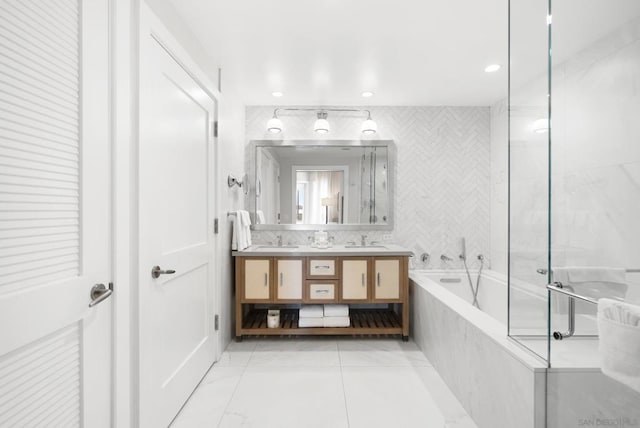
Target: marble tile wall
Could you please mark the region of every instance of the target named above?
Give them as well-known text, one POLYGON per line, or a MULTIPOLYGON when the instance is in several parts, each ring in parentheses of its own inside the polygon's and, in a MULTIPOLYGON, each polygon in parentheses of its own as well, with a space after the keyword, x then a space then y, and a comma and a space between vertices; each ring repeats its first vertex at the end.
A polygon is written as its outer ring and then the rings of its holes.
MULTIPOLYGON (((395 189, 396 224, 391 234, 394 242, 409 248, 419 255, 425 251, 433 255, 430 268, 444 267, 438 257, 444 253, 456 258, 460 251, 460 238, 466 237, 468 254, 483 254, 489 259, 490 171, 490 116, 488 107, 363 107, 370 109, 379 131, 375 139, 394 139, 396 146, 396 165, 397 177, 395 189)), ((246 145, 253 139, 273 139, 274 135, 266 132, 266 123, 273 113, 274 106, 248 106, 246 110, 246 145)), ((318 139, 312 129, 314 118, 313 114, 282 114, 285 131, 276 138, 295 139, 318 139)), ((330 139, 359 139, 362 120, 351 113, 332 113, 328 116, 331 126, 330 139)), ((275 235, 282 234, 285 241, 296 243, 306 243, 310 232, 253 232, 254 240, 259 243, 275 241, 275 235)), ((336 242, 359 241, 361 233, 368 235, 368 239, 382 241, 383 233, 375 231, 336 233, 336 242)), ((253 154, 245 149, 245 171, 253 171, 253 154)), ((254 202, 248 197, 244 206, 251 208, 254 202)), ((422 267, 428 267, 414 259, 422 267)))

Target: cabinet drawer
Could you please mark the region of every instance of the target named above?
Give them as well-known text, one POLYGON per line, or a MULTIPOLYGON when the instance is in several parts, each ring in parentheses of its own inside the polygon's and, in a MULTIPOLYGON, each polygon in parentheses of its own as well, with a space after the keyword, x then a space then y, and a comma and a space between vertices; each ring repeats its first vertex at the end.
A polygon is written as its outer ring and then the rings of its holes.
POLYGON ((305 301, 310 302, 336 302, 338 294, 337 291, 338 285, 338 281, 306 281, 305 292, 305 301))
POLYGON ((308 278, 327 278, 336 279, 338 276, 336 259, 332 258, 308 258, 307 275, 308 278))

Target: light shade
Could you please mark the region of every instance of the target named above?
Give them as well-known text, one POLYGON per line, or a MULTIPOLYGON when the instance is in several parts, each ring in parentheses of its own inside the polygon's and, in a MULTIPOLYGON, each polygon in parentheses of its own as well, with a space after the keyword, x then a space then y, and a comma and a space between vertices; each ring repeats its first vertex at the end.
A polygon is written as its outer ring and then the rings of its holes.
POLYGON ((371 119, 368 119, 363 122, 361 130, 362 130, 362 133, 367 134, 375 134, 377 131, 377 126, 376 122, 371 119))
POLYGON ((317 133, 321 134, 325 134, 329 133, 330 129, 329 123, 326 119, 327 117, 327 113, 325 112, 319 112, 317 115, 318 119, 315 121, 314 126, 314 131, 317 133))
POLYGON ((273 117, 268 121, 267 126, 268 131, 272 133, 279 133, 282 131, 283 127, 282 121, 276 117, 273 117))
POLYGON ((532 131, 535 133, 540 134, 548 132, 549 128, 549 126, 548 119, 544 118, 540 119, 538 119, 533 122, 532 127, 532 131))

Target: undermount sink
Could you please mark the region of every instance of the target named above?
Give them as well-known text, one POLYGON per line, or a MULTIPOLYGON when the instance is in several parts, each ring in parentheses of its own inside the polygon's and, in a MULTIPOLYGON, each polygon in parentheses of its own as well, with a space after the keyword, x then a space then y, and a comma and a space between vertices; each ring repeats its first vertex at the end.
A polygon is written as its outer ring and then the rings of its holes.
POLYGON ((260 245, 256 248, 261 249, 289 249, 300 248, 296 245, 284 245, 280 246, 274 245, 260 245))
POLYGON ((377 245, 363 245, 365 246, 359 245, 345 245, 345 248, 355 248, 372 249, 376 249, 374 248, 381 249, 386 249, 386 247, 385 246, 377 245))

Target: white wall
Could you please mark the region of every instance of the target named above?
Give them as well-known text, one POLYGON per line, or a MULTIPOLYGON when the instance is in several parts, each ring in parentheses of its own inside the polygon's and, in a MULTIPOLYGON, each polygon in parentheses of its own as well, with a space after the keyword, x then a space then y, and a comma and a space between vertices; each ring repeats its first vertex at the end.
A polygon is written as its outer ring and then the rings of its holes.
MULTIPOLYGON (((369 107, 379 131, 375 139, 393 139, 396 146, 395 223, 392 234, 394 241, 413 250, 418 257, 412 261, 415 267, 426 267, 418 260, 420 253, 427 252, 433 256, 429 267, 441 267, 440 254, 444 253, 457 260, 451 266, 459 267, 460 239, 464 236, 467 240, 467 252, 475 267, 475 255, 482 253, 489 259, 490 201, 490 117, 488 107, 390 107, 375 106, 369 107)), ((273 134, 266 132, 266 123, 272 117, 274 106, 251 106, 246 109, 246 144, 253 139, 275 139, 273 134)), ((275 138, 296 139, 319 139, 312 129, 315 118, 313 114, 281 114, 285 130, 275 138)), ((331 127, 330 139, 361 139, 360 127, 364 119, 351 113, 330 112, 328 117, 331 127)), ((284 240, 304 244, 311 232, 253 232, 256 242, 275 241, 275 235, 282 234, 284 240)), ((366 231, 362 232, 335 232, 336 242, 358 241, 361 234, 367 234, 369 239, 382 240, 383 232, 366 231)), ((251 172, 253 155, 247 151, 245 158, 245 169, 251 172)))

